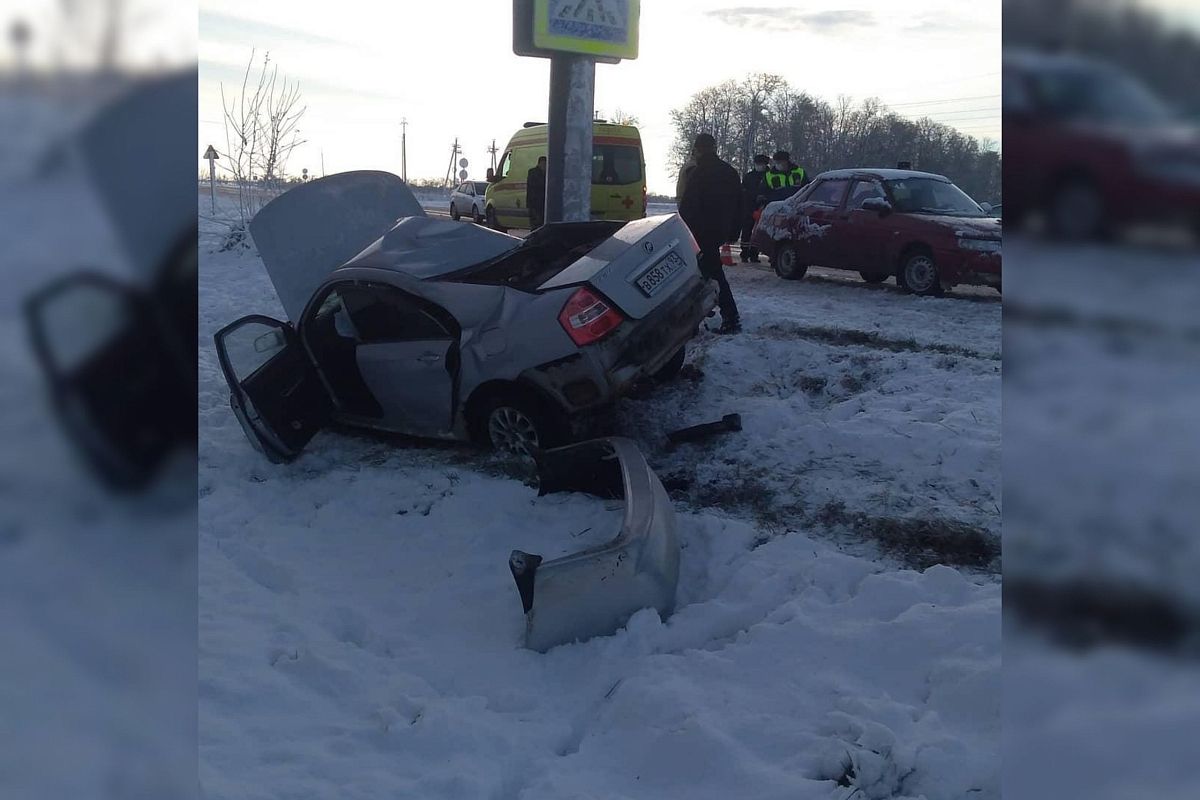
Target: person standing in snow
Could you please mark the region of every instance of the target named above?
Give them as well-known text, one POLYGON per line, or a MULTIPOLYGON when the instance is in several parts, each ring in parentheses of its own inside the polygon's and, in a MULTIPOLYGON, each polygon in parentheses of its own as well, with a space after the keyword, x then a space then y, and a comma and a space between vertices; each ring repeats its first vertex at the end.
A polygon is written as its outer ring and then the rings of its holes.
POLYGON ((767 198, 769 202, 786 199, 808 183, 805 170, 792 162, 790 155, 787 151, 779 150, 773 155, 771 167, 767 170, 764 180, 767 190, 767 198))
POLYGON ((721 333, 733 333, 740 330, 739 313, 721 263, 720 246, 738 235, 741 227, 741 183, 735 169, 717 156, 715 138, 707 133, 700 133, 694 140, 692 151, 693 160, 680 176, 681 193, 678 199, 678 212, 691 231, 699 247, 699 265, 702 275, 718 282, 719 292, 718 303, 722 318, 721 333))
POLYGON ((530 169, 527 174, 526 191, 526 204, 530 219, 530 230, 535 230, 541 227, 544 223, 546 199, 546 173, 547 157, 543 156, 538 159, 536 166, 530 169))
POLYGON ((765 175, 771 160, 764 154, 758 154, 753 157, 753 168, 742 177, 742 226, 740 244, 740 261, 759 263, 758 250, 751 245, 751 237, 755 223, 755 212, 765 204, 765 175))

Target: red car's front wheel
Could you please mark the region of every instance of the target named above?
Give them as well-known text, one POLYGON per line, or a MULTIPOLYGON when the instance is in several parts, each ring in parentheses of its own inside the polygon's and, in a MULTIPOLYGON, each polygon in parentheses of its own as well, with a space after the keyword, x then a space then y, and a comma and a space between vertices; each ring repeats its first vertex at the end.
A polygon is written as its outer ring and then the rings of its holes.
POLYGON ((900 271, 899 278, 905 288, 918 295, 925 296, 937 296, 942 294, 943 289, 937 267, 932 255, 923 251, 915 251, 906 255, 900 271))
POLYGON ((808 265, 801 262, 798 250, 794 243, 784 243, 779 246, 771 259, 771 263, 777 275, 786 280, 797 280, 803 278, 806 273, 808 265))

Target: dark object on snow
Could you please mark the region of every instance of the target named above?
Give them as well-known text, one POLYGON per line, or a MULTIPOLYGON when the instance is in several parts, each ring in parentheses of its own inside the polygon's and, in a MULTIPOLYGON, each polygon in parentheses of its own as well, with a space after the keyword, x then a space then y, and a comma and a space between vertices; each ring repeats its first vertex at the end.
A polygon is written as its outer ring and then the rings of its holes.
POLYGON ((668 433, 667 437, 671 445, 676 445, 686 442, 698 441, 722 433, 737 432, 742 430, 740 414, 732 413, 723 416, 721 420, 697 425, 685 428, 668 433))

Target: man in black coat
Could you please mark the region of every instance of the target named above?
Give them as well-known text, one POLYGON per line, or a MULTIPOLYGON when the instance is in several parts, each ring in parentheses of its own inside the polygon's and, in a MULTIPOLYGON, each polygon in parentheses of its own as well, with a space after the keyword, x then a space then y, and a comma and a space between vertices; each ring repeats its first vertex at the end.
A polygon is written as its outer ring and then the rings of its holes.
POLYGON ((547 157, 543 156, 538 159, 536 166, 530 169, 527 174, 526 193, 526 204, 530 219, 530 230, 535 230, 544 224, 546 197, 546 171, 547 157))
POLYGON ((682 193, 678 200, 678 211, 699 245, 699 266, 702 274, 718 282, 719 292, 718 303, 722 318, 721 333, 732 333, 740 330, 739 313, 721 263, 720 246, 739 235, 741 224, 741 182, 735 169, 716 155, 715 139, 709 134, 701 133, 695 138, 692 151, 693 163, 687 167, 681 181, 682 193))
POLYGON ((758 154, 753 157, 753 169, 744 175, 742 181, 742 224, 740 244, 740 261, 759 263, 758 250, 751 245, 751 238, 755 222, 755 212, 766 204, 765 174, 770 163, 769 157, 764 154, 758 154))

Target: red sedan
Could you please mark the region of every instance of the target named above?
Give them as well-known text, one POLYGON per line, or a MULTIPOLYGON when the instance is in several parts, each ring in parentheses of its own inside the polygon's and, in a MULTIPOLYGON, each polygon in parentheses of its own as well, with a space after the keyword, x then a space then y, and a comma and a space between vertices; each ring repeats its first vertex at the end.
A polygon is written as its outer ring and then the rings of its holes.
POLYGON ((876 169, 847 169, 822 173, 808 186, 790 198, 766 205, 752 236, 752 244, 768 255, 778 276, 791 280, 802 278, 810 265, 858 271, 867 282, 879 283, 894 275, 898 285, 920 295, 936 295, 957 284, 979 284, 1001 289, 1001 224, 944 176, 908 170, 876 169))

